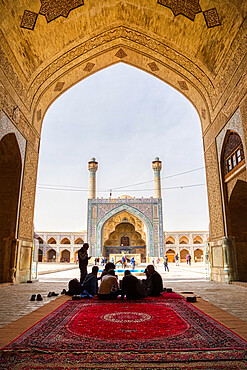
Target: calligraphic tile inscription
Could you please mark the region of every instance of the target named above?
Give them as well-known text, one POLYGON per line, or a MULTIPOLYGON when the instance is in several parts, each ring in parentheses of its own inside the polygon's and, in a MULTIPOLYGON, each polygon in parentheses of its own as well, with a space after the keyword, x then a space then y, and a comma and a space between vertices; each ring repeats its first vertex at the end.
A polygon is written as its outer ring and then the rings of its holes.
POLYGON ((221 25, 221 24, 218 13, 217 12, 216 8, 213 8, 203 12, 206 23, 208 28, 210 28, 221 25))
POLYGON ((33 30, 35 26, 35 25, 38 15, 37 13, 27 10, 25 10, 22 19, 21 24, 21 28, 23 28, 33 30))
POLYGON ((39 14, 44 15, 48 23, 59 17, 59 16, 68 17, 69 12, 74 9, 85 4, 83 0, 41 0, 41 6, 39 14))
POLYGON ((180 14, 183 15, 193 21, 194 21, 195 17, 196 14, 201 12, 202 11, 199 3, 199 0, 158 0, 158 3, 171 9, 174 15, 176 16, 180 14))

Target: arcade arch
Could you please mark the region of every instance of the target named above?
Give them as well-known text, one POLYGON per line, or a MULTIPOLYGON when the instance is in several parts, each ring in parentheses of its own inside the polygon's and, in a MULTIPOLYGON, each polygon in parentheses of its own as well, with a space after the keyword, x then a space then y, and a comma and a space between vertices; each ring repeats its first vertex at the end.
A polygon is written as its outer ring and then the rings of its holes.
POLYGON ((48 239, 47 244, 57 244, 57 241, 52 237, 48 239))
MULTIPOLYGON (((142 0, 120 2, 115 0, 100 3, 92 0, 92 6, 82 6, 75 9, 67 9, 70 16, 50 19, 52 27, 48 27, 45 18, 39 15, 38 22, 32 24, 23 17, 23 10, 36 11, 30 7, 30 2, 9 0, 8 7, 4 7, 2 16, 9 21, 1 23, 2 50, 1 67, 5 72, 1 85, 0 100, 1 114, 5 112, 10 123, 17 127, 27 141, 23 188, 20 203, 20 217, 16 214, 14 224, 19 225, 16 237, 21 241, 33 241, 33 216, 40 133, 45 112, 55 99, 74 84, 101 69, 121 61, 146 71, 166 82, 183 93, 195 105, 201 120, 205 154, 211 230, 211 242, 217 242, 223 248, 223 237, 229 237, 225 226, 229 224, 229 208, 222 195, 220 173, 217 156, 216 138, 235 112, 239 112, 239 125, 245 132, 242 137, 245 150, 247 145, 246 132, 246 86, 245 79, 246 61, 243 56, 246 50, 245 34, 246 16, 245 2, 238 0, 231 2, 224 0, 217 2, 213 17, 207 19, 206 11, 198 16, 190 14, 185 1, 181 5, 181 13, 177 18, 171 9, 156 2, 146 2, 144 8, 142 0), (29 45, 28 54, 25 45, 29 45)), ((27 280, 30 271, 19 270, 17 282, 27 280)), ((31 253, 27 258, 21 253, 25 267, 30 264, 31 253)), ((225 281, 223 265, 216 278, 225 281)), ((12 210, 16 207, 16 190, 10 192, 14 203, 12 210)), ((12 241, 16 239, 9 230, 7 237, 12 241)), ((242 174, 242 181, 246 183, 246 175, 242 174)), ((237 186, 241 193, 246 188, 237 186)), ((5 224, 1 221, 0 230, 5 224)), ((233 269, 238 269, 233 263, 233 269)))
POLYGON ((49 249, 47 252, 47 262, 56 262, 56 251, 53 249, 49 249))
POLYGON ((171 249, 168 249, 165 253, 166 257, 167 255, 168 261, 169 262, 174 262, 175 260, 175 254, 176 254, 175 250, 171 249))
POLYGON ((203 240, 202 237, 198 236, 197 236, 193 238, 193 244, 203 244, 203 240))
POLYGON ((172 236, 168 236, 166 239, 166 244, 175 244, 175 240, 172 236))
POLYGON ((179 240, 179 244, 189 244, 189 240, 186 236, 182 236, 179 240))
POLYGON ((70 240, 67 238, 63 238, 60 243, 61 244, 71 244, 70 240))
POLYGON ((186 262, 186 257, 189 253, 189 250, 185 249, 181 249, 183 250, 180 250, 180 262, 186 262))
POLYGON ((65 249, 61 251, 60 254, 60 262, 70 262, 70 251, 66 249, 65 249))
POLYGON ((199 262, 203 262, 203 250, 202 250, 198 248, 195 250, 194 251, 194 261, 199 262))
POLYGON ((81 238, 77 238, 74 242, 74 244, 84 244, 84 242, 81 238))

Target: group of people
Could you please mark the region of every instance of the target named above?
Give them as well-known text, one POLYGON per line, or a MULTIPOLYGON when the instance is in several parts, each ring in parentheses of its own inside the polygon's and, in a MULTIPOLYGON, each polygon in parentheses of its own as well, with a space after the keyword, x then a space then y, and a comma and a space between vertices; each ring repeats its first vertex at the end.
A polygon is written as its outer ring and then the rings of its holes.
POLYGON ((141 280, 131 274, 130 270, 125 270, 123 279, 120 283, 116 274, 115 273, 115 264, 111 262, 107 262, 103 271, 100 277, 98 277, 99 266, 94 265, 92 268, 92 272, 88 274, 87 269, 88 262, 90 258, 87 253, 89 246, 86 242, 78 253, 79 267, 81 272, 80 281, 80 293, 90 295, 88 296, 93 296, 97 295, 99 300, 109 300, 116 299, 120 294, 122 299, 126 296, 127 299, 140 299, 149 296, 155 297, 161 294, 163 290, 163 284, 161 275, 156 271, 153 265, 148 265, 146 269, 145 268, 146 279, 141 280))

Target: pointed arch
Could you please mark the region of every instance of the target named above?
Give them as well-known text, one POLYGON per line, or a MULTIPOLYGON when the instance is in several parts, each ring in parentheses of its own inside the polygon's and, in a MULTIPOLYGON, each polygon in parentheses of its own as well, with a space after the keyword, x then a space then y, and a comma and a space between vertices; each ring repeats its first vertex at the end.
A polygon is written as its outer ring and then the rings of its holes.
POLYGON ((21 183, 22 167, 21 155, 18 143, 14 133, 9 133, 2 137, 0 141, 0 174, 1 178, 0 185, 0 203, 1 207, 0 218, 0 282, 8 282, 14 281, 15 276, 11 275, 11 271, 15 271, 17 268, 16 243, 13 241, 17 238, 18 230, 18 219, 19 199, 21 183))
POLYGON ((52 237, 48 239, 47 244, 57 244, 57 242, 54 237, 52 237))
POLYGON ((180 237, 179 242, 179 244, 189 244, 189 240, 187 236, 183 235, 185 236, 180 237))
POLYGON ((84 244, 84 240, 83 239, 79 237, 80 238, 77 238, 74 242, 74 244, 84 244))
POLYGON ((142 212, 135 208, 131 206, 126 204, 122 204, 109 212, 100 220, 97 226, 97 253, 98 255, 102 254, 101 248, 102 244, 102 230, 104 225, 113 215, 117 215, 121 213, 124 210, 128 212, 132 215, 138 218, 143 222, 147 229, 147 246, 150 249, 154 248, 153 247, 153 231, 151 221, 142 212))
POLYGON ((66 237, 64 238, 60 241, 60 244, 71 244, 70 240, 66 237))

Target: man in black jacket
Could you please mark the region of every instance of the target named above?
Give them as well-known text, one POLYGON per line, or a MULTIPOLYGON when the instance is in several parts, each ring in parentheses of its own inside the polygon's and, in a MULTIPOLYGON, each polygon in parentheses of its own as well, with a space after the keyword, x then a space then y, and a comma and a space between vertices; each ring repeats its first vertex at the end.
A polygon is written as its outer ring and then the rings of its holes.
POLYGON ((156 271, 155 270, 153 265, 148 265, 147 268, 147 273, 149 276, 147 280, 147 290, 148 296, 150 296, 155 297, 160 295, 163 290, 163 283, 161 275, 156 271))
POLYGON ((91 273, 87 275, 82 285, 81 286, 81 290, 82 292, 85 290, 91 295, 93 296, 97 294, 98 292, 98 280, 97 276, 99 268, 97 267, 99 266, 93 266, 92 271, 91 273))
POLYGON ((81 272, 80 280, 80 284, 82 284, 87 275, 87 270, 88 260, 92 257, 88 257, 88 255, 87 250, 89 249, 89 245, 88 243, 84 243, 82 248, 80 249, 78 253, 79 264, 80 274, 81 272))
POLYGON ((125 270, 124 276, 122 280, 122 289, 121 298, 123 299, 126 294, 126 299, 138 299, 146 297, 147 295, 145 291, 145 287, 143 286, 141 281, 138 278, 131 274, 129 270, 125 270))

